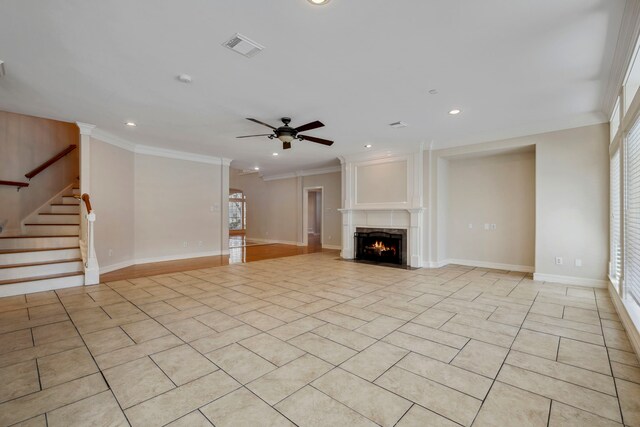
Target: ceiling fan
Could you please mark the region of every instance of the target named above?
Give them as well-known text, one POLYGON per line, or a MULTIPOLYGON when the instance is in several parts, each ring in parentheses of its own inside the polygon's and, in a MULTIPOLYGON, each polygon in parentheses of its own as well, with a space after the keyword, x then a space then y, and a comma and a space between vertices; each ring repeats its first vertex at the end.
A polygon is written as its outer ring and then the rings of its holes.
POLYGON ((325 125, 319 121, 311 122, 296 128, 290 127, 289 124, 292 118, 284 117, 280 119, 284 125, 277 128, 253 118, 248 118, 246 119, 273 129, 273 133, 269 134, 264 134, 240 136, 236 138, 246 138, 251 137, 266 136, 270 139, 278 138, 279 140, 283 142, 283 149, 290 149, 292 140, 306 140, 325 145, 330 146, 335 142, 326 139, 305 135, 300 135, 300 132, 303 132, 319 128, 325 125))

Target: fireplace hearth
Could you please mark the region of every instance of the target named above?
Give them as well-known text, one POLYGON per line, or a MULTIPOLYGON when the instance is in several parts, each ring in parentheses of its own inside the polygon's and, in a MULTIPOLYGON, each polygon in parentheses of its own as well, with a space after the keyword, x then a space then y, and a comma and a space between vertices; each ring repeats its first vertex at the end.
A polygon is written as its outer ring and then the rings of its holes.
POLYGON ((364 229, 358 228, 354 234, 355 244, 355 260, 364 261, 382 264, 406 265, 406 230, 384 229, 364 229))

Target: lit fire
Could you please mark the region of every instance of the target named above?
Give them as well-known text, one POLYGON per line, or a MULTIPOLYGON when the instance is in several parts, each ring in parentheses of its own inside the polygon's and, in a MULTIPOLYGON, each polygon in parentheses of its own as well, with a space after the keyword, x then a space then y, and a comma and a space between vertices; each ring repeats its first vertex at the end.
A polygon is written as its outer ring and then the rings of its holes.
POLYGON ((374 251, 379 255, 383 253, 384 252, 392 251, 395 256, 396 251, 395 247, 387 247, 383 242, 377 241, 372 245, 371 245, 366 248, 374 251))

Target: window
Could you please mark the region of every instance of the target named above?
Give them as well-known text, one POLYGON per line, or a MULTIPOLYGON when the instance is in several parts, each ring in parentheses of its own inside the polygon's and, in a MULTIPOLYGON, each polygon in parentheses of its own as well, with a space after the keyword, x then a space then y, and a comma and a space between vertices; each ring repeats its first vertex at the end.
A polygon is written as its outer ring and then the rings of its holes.
POLYGON ((624 272, 625 294, 633 298, 636 302, 640 304, 640 120, 637 120, 630 131, 626 140, 625 170, 624 231, 624 272))
POLYGON ((609 274, 614 285, 618 286, 621 273, 621 258, 622 254, 621 241, 620 201, 620 151, 618 148, 611 158, 610 165, 610 234, 610 257, 609 274))
POLYGON ((229 196, 229 232, 243 233, 246 229, 246 199, 244 193, 240 190, 231 189, 229 196))

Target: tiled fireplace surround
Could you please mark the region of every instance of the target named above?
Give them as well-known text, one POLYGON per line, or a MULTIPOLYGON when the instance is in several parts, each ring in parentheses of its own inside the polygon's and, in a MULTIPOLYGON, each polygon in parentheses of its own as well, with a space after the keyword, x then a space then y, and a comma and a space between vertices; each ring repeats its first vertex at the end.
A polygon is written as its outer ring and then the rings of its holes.
POLYGON ((407 265, 411 267, 423 267, 423 262, 424 210, 422 196, 423 183, 422 152, 370 159, 342 158, 342 192, 344 196, 342 212, 342 248, 341 257, 345 259, 353 259, 355 255, 354 234, 357 228, 402 229, 407 230, 407 265))

